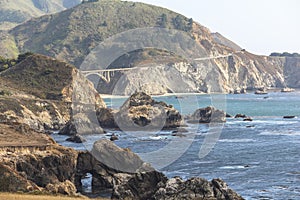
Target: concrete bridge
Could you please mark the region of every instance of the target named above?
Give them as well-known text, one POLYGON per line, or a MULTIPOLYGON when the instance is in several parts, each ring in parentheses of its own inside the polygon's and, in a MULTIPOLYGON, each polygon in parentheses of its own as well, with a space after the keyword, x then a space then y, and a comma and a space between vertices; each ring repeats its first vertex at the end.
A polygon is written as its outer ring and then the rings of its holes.
MULTIPOLYGON (((111 78, 112 75, 113 77, 115 72, 128 71, 140 69, 141 68, 135 67, 131 68, 122 68, 106 69, 88 70, 83 70, 80 72, 86 76, 86 77, 92 75, 97 75, 101 78, 108 83, 110 82, 111 78)), ((221 55, 208 57, 198 58, 194 59, 194 61, 201 61, 215 59, 221 58, 225 58, 229 57, 233 55, 233 53, 232 53, 225 55, 221 55)), ((242 51, 238 51, 234 53, 237 53, 242 51)), ((143 67, 146 68, 148 67, 143 67)), ((151 67, 153 67, 152 65, 151 67)))

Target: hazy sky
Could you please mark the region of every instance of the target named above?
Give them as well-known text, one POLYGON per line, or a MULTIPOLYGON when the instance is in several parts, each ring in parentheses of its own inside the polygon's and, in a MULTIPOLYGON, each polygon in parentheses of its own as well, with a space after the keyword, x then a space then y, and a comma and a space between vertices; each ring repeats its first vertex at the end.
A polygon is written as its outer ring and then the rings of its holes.
POLYGON ((193 19, 208 28, 213 32, 218 32, 247 50, 254 53, 268 55, 272 52, 282 52, 286 51, 291 53, 296 52, 300 53, 300 0, 139 0, 137 1, 161 6, 180 13, 188 17, 193 19))

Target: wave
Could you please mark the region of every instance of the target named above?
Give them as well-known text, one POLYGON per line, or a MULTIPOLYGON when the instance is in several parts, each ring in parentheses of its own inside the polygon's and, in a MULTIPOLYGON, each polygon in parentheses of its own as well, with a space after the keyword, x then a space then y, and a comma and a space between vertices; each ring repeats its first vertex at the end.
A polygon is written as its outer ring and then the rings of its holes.
POLYGON ((254 142, 257 140, 251 139, 222 139, 218 140, 218 142, 233 143, 245 143, 254 142))
POLYGON ((300 132, 299 131, 289 130, 285 130, 281 131, 264 131, 258 134, 261 135, 267 135, 265 136, 272 135, 281 135, 296 136, 300 136, 300 132))

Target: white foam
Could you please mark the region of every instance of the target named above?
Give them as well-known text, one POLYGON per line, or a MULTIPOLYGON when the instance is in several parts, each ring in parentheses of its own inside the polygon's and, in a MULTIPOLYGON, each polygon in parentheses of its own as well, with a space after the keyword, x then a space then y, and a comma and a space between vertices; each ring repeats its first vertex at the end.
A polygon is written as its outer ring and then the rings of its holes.
POLYGON ((219 140, 219 142, 234 143, 244 143, 255 142, 255 140, 253 139, 223 139, 219 140))
POLYGON ((262 135, 283 135, 296 136, 300 136, 300 132, 299 131, 287 130, 285 131, 264 131, 259 134, 262 135))
POLYGON ((245 169, 246 167, 245 166, 237 165, 235 166, 225 166, 219 168, 221 169, 245 169))

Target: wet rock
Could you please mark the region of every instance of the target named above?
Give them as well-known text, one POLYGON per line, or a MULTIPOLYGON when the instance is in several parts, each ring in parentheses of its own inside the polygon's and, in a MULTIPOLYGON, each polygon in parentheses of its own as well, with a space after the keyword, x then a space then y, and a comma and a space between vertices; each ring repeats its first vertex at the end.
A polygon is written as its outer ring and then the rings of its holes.
POLYGON ((296 117, 297 116, 285 116, 282 118, 288 119, 292 119, 296 117))
POLYGON ((249 117, 247 117, 242 120, 244 121, 253 121, 253 119, 249 117))
POLYGON ((83 143, 87 141, 83 138, 83 137, 79 135, 74 135, 76 136, 73 136, 69 138, 66 139, 66 141, 77 143, 83 143))
POLYGON ((236 114, 234 118, 246 118, 248 117, 244 114, 239 114, 241 113, 237 114, 236 114))
POLYGON ((227 113, 226 114, 226 118, 232 118, 233 116, 227 113))
POLYGON ((167 179, 162 173, 155 171, 151 171, 149 172, 136 173, 130 178, 126 181, 120 184, 114 186, 112 197, 114 199, 132 199, 136 200, 153 199, 153 197, 156 192, 161 184, 166 184, 164 183, 168 180, 167 179))
POLYGON ((161 186, 155 194, 153 198, 158 200, 163 199, 167 200, 184 199, 211 199, 242 200, 243 198, 233 191, 234 190, 229 189, 225 182, 220 179, 215 179, 211 181, 211 182, 201 178, 193 178, 186 180, 188 181, 183 181, 180 177, 176 177, 168 180, 165 184, 161 184, 161 186))
POLYGON ((171 132, 174 134, 175 133, 186 133, 189 131, 187 129, 180 127, 175 130, 171 132))
POLYGON ((119 139, 118 136, 113 133, 110 138, 110 141, 114 141, 119 139))
POLYGON ((205 108, 201 108, 195 111, 192 115, 188 117, 188 121, 186 122, 193 123, 206 123, 217 122, 215 123, 225 122, 226 120, 226 113, 211 106, 205 108))
POLYGON ((113 110, 109 108, 99 108, 96 113, 99 123, 102 128, 118 128, 117 124, 116 124, 114 119, 114 115, 116 111, 113 110))

